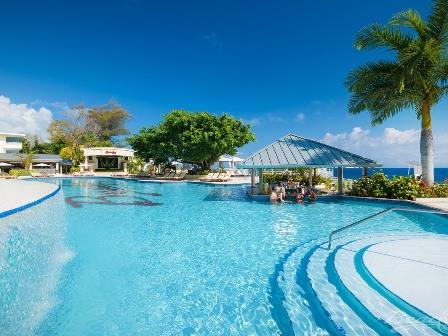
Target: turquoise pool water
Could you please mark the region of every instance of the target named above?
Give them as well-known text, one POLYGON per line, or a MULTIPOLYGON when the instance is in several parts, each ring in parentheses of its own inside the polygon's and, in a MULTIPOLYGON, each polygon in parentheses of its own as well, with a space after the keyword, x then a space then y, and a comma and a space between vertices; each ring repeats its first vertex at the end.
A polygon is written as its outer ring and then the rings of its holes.
MULTIPOLYGON (((254 202, 247 198, 243 187, 219 187, 188 183, 150 183, 105 178, 45 179, 62 186, 61 191, 49 200, 19 213, 0 219, 0 335, 273 335, 288 332, 288 319, 282 307, 276 282, 276 268, 292 248, 311 239, 326 239, 330 231, 391 206, 387 204, 349 201, 324 201, 308 205, 285 204, 281 205, 254 202)), ((382 232, 448 232, 447 220, 435 215, 389 213, 355 229, 351 233, 382 232)))

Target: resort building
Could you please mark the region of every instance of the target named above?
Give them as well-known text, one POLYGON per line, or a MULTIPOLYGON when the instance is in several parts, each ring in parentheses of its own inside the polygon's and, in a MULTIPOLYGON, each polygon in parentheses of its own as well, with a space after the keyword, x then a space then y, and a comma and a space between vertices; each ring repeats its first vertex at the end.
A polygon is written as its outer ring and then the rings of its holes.
POLYGON ((134 156, 134 150, 125 148, 109 147, 94 147, 90 148, 83 148, 84 158, 84 163, 80 165, 82 171, 100 172, 115 171, 122 171, 127 172, 127 164, 134 156))
POLYGON ((25 137, 25 134, 15 133, 0 132, 0 154, 7 153, 19 153, 19 152, 22 148, 22 142, 25 137))

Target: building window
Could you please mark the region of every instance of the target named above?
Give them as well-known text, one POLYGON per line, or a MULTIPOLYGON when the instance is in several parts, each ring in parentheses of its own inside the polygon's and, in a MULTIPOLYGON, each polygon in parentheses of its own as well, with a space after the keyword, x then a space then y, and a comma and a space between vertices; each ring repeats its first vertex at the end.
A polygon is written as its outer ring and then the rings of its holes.
POLYGON ((13 154, 18 154, 19 152, 19 150, 11 149, 6 149, 6 152, 4 153, 13 154))
POLYGON ((88 156, 88 160, 91 161, 92 161, 93 157, 92 159, 92 156, 88 156))
POLYGON ((22 142, 22 138, 18 137, 6 137, 6 142, 9 143, 20 143, 22 142))

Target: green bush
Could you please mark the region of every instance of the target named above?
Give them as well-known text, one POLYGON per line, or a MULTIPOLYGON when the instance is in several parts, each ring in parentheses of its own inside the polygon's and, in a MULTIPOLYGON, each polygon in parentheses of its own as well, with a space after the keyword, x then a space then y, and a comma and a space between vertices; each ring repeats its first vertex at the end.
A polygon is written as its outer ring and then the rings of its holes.
POLYGON ((399 199, 405 199, 412 200, 418 197, 424 197, 425 195, 424 187, 422 185, 420 181, 411 176, 406 177, 402 176, 397 176, 392 178, 389 182, 388 198, 399 199))
POLYGON ((70 173, 72 174, 75 173, 79 173, 80 171, 80 167, 76 166, 72 166, 70 169, 70 173))
POLYGON ((11 169, 9 172, 10 175, 17 176, 31 176, 31 170, 23 169, 11 169))
MULTIPOLYGON (((287 172, 263 172, 263 178, 264 182, 271 184, 275 184, 281 182, 285 182, 291 178, 294 182, 298 182, 304 184, 308 184, 309 179, 308 174, 308 169, 293 169, 287 172)), ((313 175, 313 184, 317 185, 322 183, 326 183, 327 179, 317 174, 315 178, 313 175)))
POLYGON ((364 177, 355 181, 349 195, 355 196, 384 198, 413 200, 413 199, 421 197, 448 197, 448 183, 437 184, 430 188, 426 187, 421 181, 411 176, 395 176, 391 179, 388 179, 384 173, 379 172, 370 177, 364 177))

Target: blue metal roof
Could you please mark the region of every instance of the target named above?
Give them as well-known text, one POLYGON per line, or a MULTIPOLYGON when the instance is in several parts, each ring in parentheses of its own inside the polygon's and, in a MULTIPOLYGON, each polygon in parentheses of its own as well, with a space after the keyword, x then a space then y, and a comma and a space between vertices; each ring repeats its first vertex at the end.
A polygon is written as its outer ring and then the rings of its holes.
POLYGON ((309 168, 328 167, 379 167, 383 165, 375 161, 328 145, 317 141, 304 138, 290 133, 247 158, 247 159, 236 166, 239 168, 263 168, 267 169, 307 167, 309 168))
MULTIPOLYGON (((52 154, 40 154, 38 153, 33 155, 32 163, 37 163, 52 163, 61 162, 62 158, 58 155, 52 154)), ((23 161, 23 155, 25 154, 13 153, 4 153, 0 154, 0 161, 11 162, 15 162, 19 163, 23 161)))

